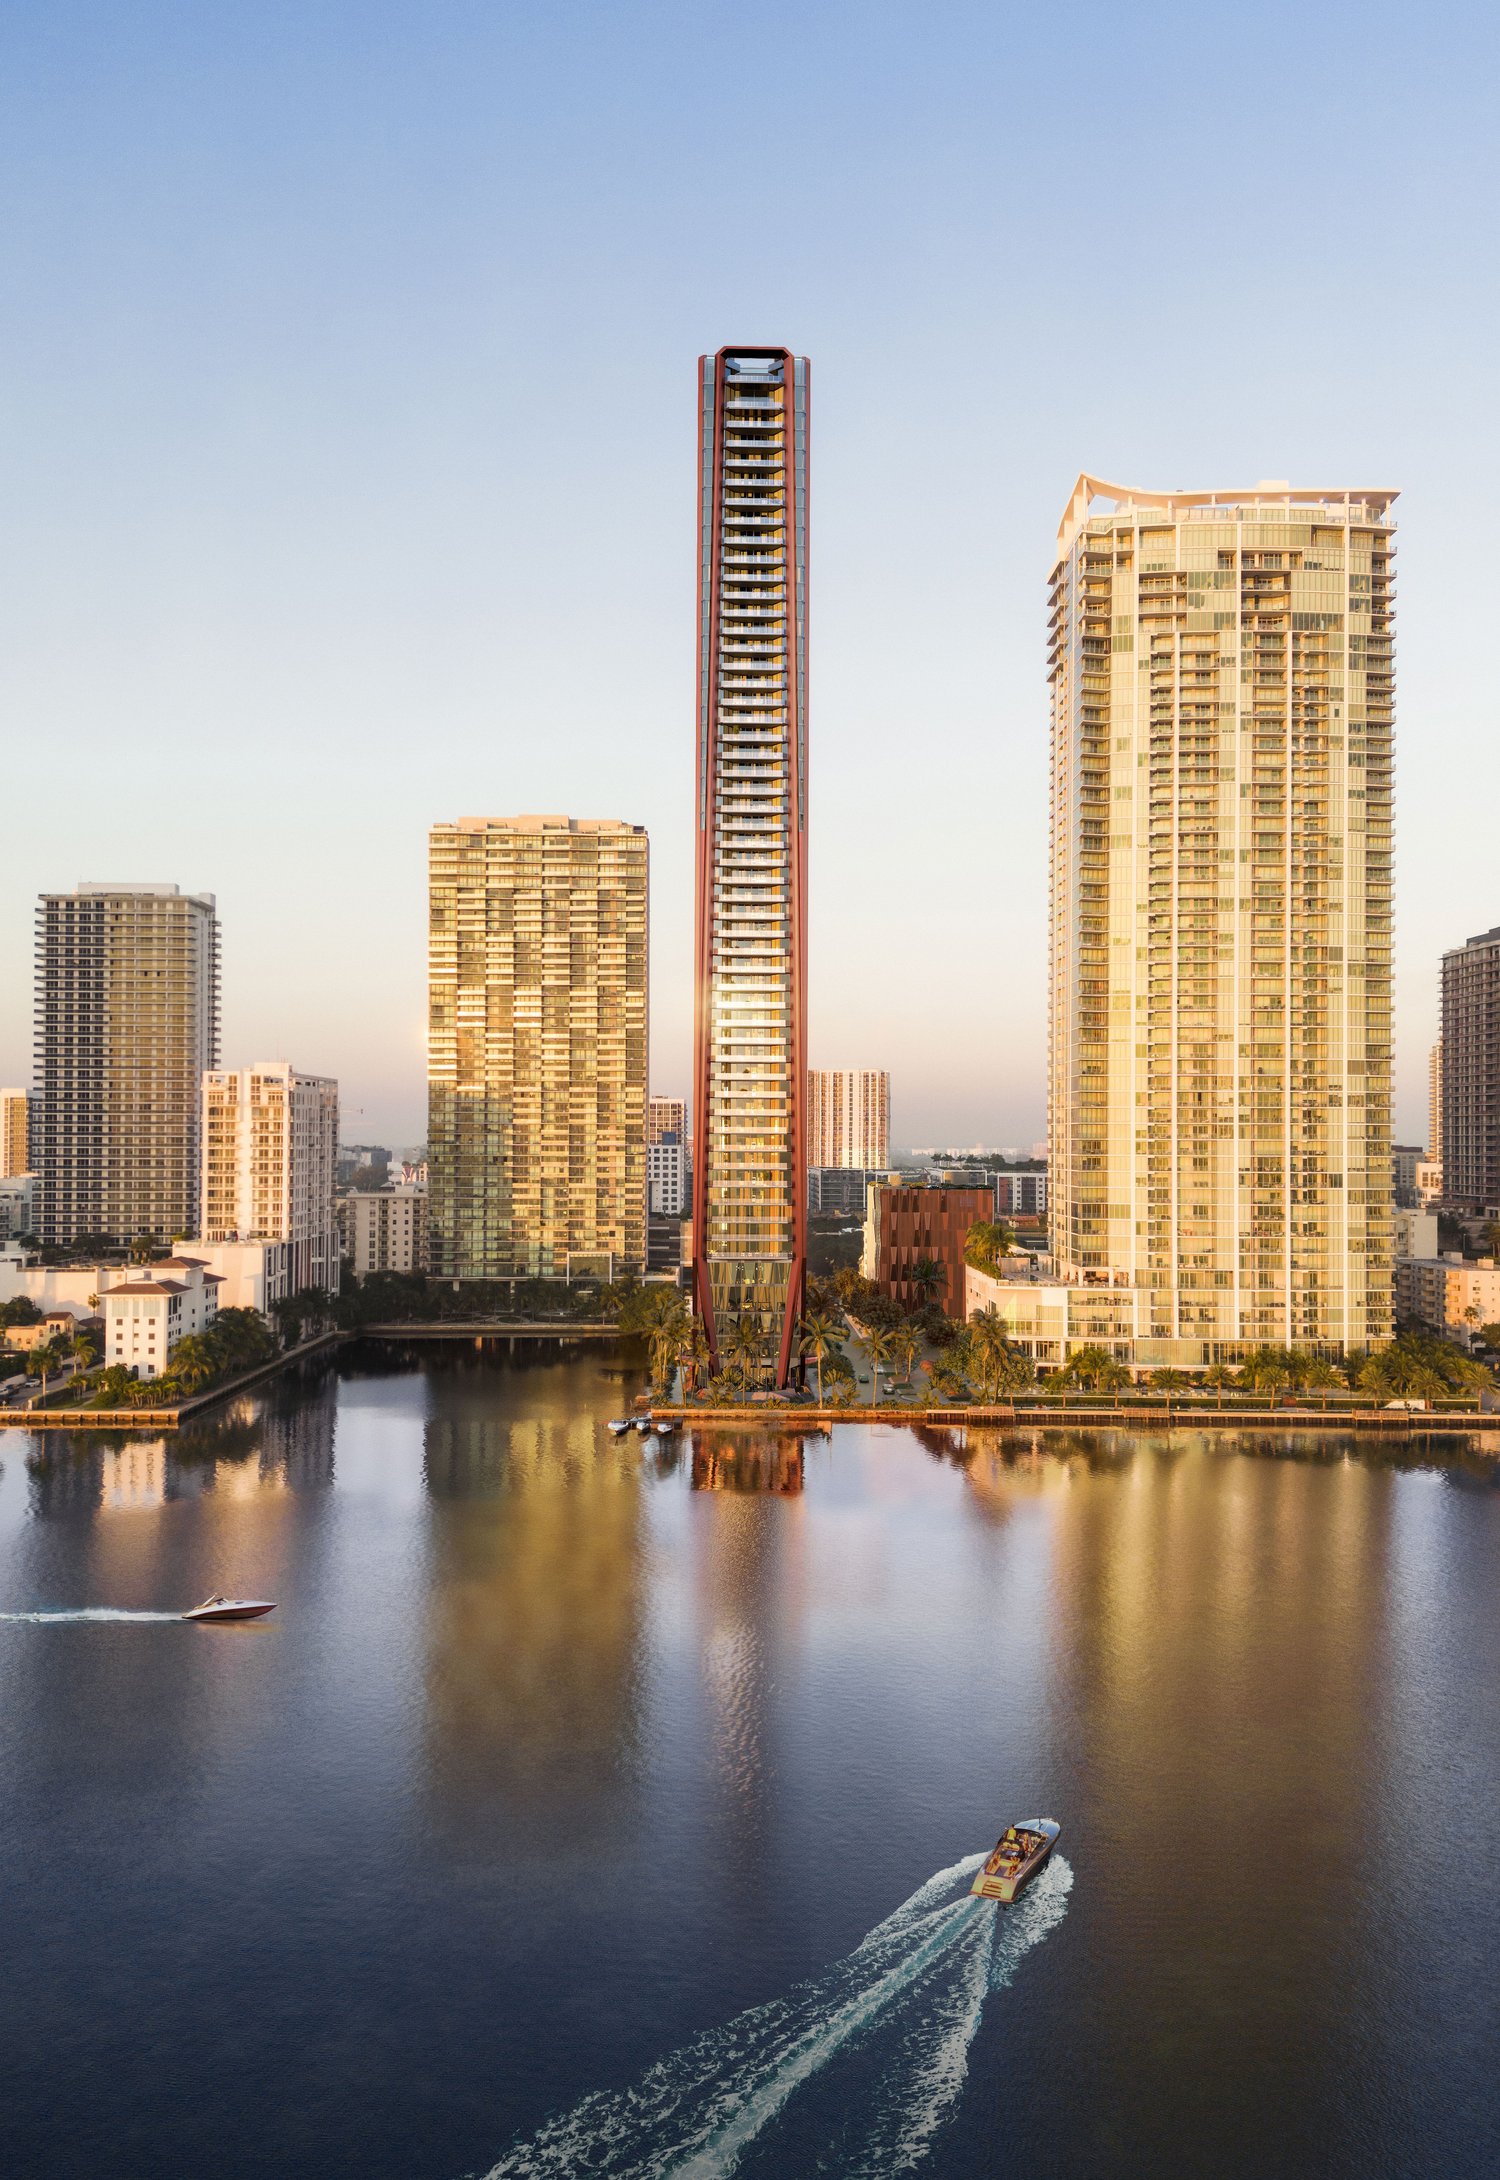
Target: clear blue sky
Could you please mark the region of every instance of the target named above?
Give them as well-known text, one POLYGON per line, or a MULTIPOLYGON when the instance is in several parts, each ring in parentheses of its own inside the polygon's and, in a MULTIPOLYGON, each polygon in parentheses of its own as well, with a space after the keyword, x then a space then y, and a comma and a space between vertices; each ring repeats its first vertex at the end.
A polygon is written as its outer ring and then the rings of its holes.
POLYGON ((346 1136, 405 1142, 423 1135, 424 830, 433 817, 546 809, 646 822, 654 852, 654 1080, 684 1085, 689 1017, 694 358, 725 341, 783 341, 813 356, 813 1060, 893 1069, 898 1141, 1029 1141, 1043 1130, 1047 802, 1042 600, 1057 519, 1079 468, 1146 485, 1400 485, 1398 1133, 1421 1141, 1438 953, 1500 919, 1494 602, 1498 11, 1491 6, 1120 6, 499 4, 56 4, 0 15, 0 171, 5 227, 0 596, 0 1082, 30 1080, 31 908, 37 891, 87 878, 168 878, 221 899, 227 1063, 280 1055, 342 1079, 346 1136))

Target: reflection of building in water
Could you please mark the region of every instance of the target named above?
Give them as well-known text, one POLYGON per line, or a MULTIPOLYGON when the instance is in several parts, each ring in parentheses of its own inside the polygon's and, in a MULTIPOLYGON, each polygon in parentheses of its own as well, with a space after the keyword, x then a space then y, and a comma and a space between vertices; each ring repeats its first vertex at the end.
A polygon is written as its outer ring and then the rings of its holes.
POLYGON ((100 1457, 102 1470, 100 1504, 105 1511, 163 1505, 168 1497, 168 1459, 165 1439, 149 1440, 130 1440, 119 1446, 105 1449, 100 1457))
POLYGON ((703 1446, 695 1446, 690 1540, 711 1768, 701 1830, 725 1885, 752 1912, 777 1879, 782 1847, 777 1838, 779 1758, 774 1725, 786 1700, 786 1680, 797 1673, 804 1617, 803 1564, 805 1501, 801 1496, 803 1449, 794 1438, 705 1434, 703 1446), (718 1473, 705 1489, 708 1470, 718 1473))
POLYGON ((432 1535, 426 1680, 429 1783, 449 1814, 477 1811, 492 1800, 543 1819, 566 1807, 571 1825, 592 1823, 601 1831, 616 1819, 616 1797, 629 1786, 640 1705, 642 1602, 639 1457, 636 1445, 601 1441, 596 1419, 587 1412, 496 1417, 492 1382, 444 1388, 449 1411, 428 1422, 425 1444, 432 1535))
POLYGON ((789 1437, 746 1439, 714 1432, 694 1441, 692 1460, 692 1488, 696 1491, 722 1491, 744 1493, 775 1493, 787 1496, 799 1495, 804 1487, 804 1464, 801 1440, 789 1437))

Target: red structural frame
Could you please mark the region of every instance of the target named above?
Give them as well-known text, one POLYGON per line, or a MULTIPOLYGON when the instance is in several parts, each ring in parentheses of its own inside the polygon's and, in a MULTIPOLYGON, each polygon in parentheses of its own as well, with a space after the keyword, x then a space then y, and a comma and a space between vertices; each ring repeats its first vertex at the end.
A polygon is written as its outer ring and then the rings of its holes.
MULTIPOLYGON (((777 357, 783 364, 783 449, 786 552, 785 653, 787 661, 787 743, 790 841, 788 907, 792 981, 791 1081, 789 1087, 793 1206, 793 1259, 778 1354, 777 1384, 788 1382, 805 1295, 807 1240, 807 1023, 807 820, 805 788, 808 740, 799 673, 806 664, 806 638, 799 651, 797 632, 797 543, 806 510, 798 499, 795 461, 797 434, 795 358, 788 349, 730 345, 700 359, 697 487, 699 516, 698 584, 703 578, 704 385, 711 378, 714 394, 708 523, 710 610, 705 630, 700 587, 697 608, 697 677, 695 683, 695 974, 693 1100, 693 1292, 714 1367, 719 1358, 707 1257, 710 1067, 709 997, 712 983, 713 864, 718 738, 718 661, 722 576, 722 468, 726 358, 730 355, 777 357), (708 668, 708 714, 704 738, 700 713, 705 662, 708 668)), ((811 388, 808 374, 803 432, 810 451, 811 388)), ((809 569, 803 561, 803 599, 807 602, 809 569)))

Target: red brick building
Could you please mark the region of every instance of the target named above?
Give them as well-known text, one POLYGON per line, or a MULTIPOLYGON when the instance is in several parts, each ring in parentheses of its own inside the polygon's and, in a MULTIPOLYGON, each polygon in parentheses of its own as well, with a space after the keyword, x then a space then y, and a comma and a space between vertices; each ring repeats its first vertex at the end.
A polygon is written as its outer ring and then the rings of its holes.
POLYGON ((964 1314, 964 1248, 971 1226, 994 1218, 994 1193, 991 1187, 894 1186, 871 1183, 868 1195, 863 1271, 904 1308, 913 1311, 929 1299, 960 1320, 964 1314), (941 1267, 941 1282, 930 1296, 913 1282, 914 1268, 926 1258, 941 1267))

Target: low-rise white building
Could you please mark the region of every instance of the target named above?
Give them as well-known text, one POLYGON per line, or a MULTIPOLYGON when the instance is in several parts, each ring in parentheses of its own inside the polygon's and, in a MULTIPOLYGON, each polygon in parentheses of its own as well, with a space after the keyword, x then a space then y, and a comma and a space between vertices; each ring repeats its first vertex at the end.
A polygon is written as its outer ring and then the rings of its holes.
POLYGON ((104 1323, 104 1361, 107 1366, 123 1365, 144 1380, 157 1378, 164 1370, 182 1338, 202 1331, 217 1313, 218 1277, 198 1263, 175 1258, 147 1265, 122 1268, 100 1302, 104 1323))
POLYGON ((349 1192, 338 1199, 337 1210, 342 1253, 350 1260, 356 1279, 381 1271, 408 1273, 423 1271, 427 1268, 428 1196, 425 1187, 403 1186, 373 1191, 349 1192))

